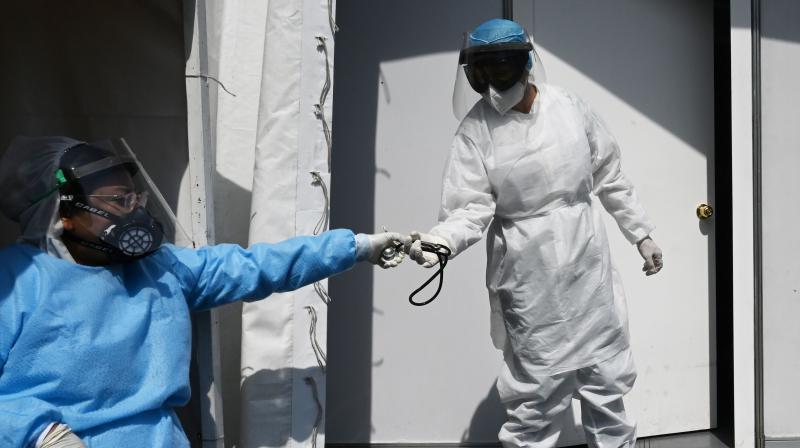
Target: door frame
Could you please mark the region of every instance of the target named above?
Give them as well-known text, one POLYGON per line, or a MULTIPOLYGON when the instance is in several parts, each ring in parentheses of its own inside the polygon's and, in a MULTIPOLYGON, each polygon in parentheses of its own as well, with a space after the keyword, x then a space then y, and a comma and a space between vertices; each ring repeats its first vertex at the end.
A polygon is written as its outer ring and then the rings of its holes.
POLYGON ((734 412, 733 425, 735 446, 745 448, 763 447, 763 428, 758 422, 763 420, 763 413, 758 404, 760 400, 760 336, 760 299, 759 295, 760 267, 760 248, 758 211, 760 206, 758 185, 759 171, 758 137, 757 82, 756 49, 758 31, 755 20, 757 0, 730 0, 730 29, 731 179, 731 243, 733 319, 733 398, 734 412), (745 92, 735 96, 733 92, 745 92))

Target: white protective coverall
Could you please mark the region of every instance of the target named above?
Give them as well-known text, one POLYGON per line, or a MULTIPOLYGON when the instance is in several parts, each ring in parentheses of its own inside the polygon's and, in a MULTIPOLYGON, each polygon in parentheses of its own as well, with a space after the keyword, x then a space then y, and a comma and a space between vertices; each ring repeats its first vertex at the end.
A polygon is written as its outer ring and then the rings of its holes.
POLYGON ((615 448, 635 445, 635 424, 625 413, 621 397, 631 389, 636 376, 631 357, 626 329, 626 317, 615 309, 616 304, 625 309, 623 292, 612 265, 600 208, 592 203, 595 196, 615 219, 626 238, 633 244, 647 236, 654 228, 640 205, 632 185, 621 171, 619 147, 602 121, 582 100, 560 88, 540 82, 531 113, 525 114, 512 110, 502 116, 484 101, 479 101, 459 125, 443 179, 443 195, 439 223, 429 233, 444 238, 456 255, 480 240, 487 227, 487 281, 492 311, 492 335, 495 346, 504 351, 505 363, 497 386, 510 418, 499 433, 504 446, 553 447, 561 429, 556 417, 568 408, 573 394, 582 401, 584 427, 589 445, 615 448))

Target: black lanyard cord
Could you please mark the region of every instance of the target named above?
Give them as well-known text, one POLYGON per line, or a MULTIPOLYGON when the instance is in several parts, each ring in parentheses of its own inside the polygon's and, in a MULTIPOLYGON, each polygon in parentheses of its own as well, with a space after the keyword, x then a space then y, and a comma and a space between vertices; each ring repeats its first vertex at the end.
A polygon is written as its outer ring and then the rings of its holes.
POLYGON ((411 293, 409 297, 409 302, 415 306, 424 306, 430 303, 437 298, 443 286, 444 270, 449 260, 451 254, 451 250, 447 246, 438 244, 421 241, 421 249, 426 252, 434 253, 438 259, 439 269, 426 281, 418 288, 411 293), (418 302, 414 301, 414 297, 431 283, 438 275, 439 281, 436 292, 428 299, 422 302, 418 302))

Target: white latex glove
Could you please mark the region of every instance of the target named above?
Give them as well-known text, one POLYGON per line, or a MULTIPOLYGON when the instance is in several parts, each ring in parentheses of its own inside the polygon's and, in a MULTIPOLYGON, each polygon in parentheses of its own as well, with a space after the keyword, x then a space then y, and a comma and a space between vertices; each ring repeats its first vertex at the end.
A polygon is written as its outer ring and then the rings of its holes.
POLYGON ((659 272, 663 267, 663 255, 661 250, 657 244, 648 236, 637 243, 637 247, 642 257, 645 261, 642 269, 647 276, 653 275, 659 272))
POLYGON ((375 234, 357 234, 356 239, 357 261, 368 261, 385 269, 395 267, 401 263, 406 254, 401 250, 407 243, 410 244, 410 237, 394 232, 386 232, 375 234))
POLYGON ((36 448, 86 448, 82 441, 75 435, 67 425, 59 423, 57 423, 47 427, 39 439, 36 444, 36 448))
POLYGON ((410 241, 403 249, 408 253, 410 258, 427 269, 439 263, 439 260, 436 254, 429 252, 423 251, 421 245, 421 241, 443 245, 449 248, 449 244, 444 238, 415 231, 410 234, 410 241))

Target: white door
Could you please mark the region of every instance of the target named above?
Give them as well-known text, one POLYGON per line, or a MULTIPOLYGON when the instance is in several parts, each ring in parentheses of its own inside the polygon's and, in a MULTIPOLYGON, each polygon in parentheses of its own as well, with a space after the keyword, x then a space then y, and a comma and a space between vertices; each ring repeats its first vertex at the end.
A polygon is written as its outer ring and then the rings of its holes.
POLYGON ((640 270, 642 262, 637 251, 623 238, 609 215, 607 222, 614 260, 624 282, 628 299, 630 330, 638 380, 626 403, 637 418, 639 437, 707 429, 716 425, 716 357, 714 239, 714 218, 700 221, 695 210, 701 202, 714 206, 714 107, 713 2, 682 1, 654 2, 615 0, 595 2, 539 0, 534 2, 515 1, 514 17, 533 34, 550 82, 580 94, 605 119, 622 148, 624 171, 633 182, 644 205, 657 227, 652 237, 664 249, 665 269, 655 277, 645 277, 640 270))
MULTIPOLYGON (((582 95, 606 120, 623 147, 623 165, 658 228, 653 236, 665 251, 665 271, 654 277, 644 278, 639 255, 609 220, 613 254, 627 288, 634 353, 640 375, 628 405, 638 417, 641 436, 707 429, 715 424, 713 219, 701 223, 694 213, 698 203, 713 203, 714 112, 712 2, 680 1, 668 2, 604 1, 601 7, 587 1, 515 1, 515 17, 535 34, 550 81, 582 95)), ((360 267, 331 281, 333 304, 329 314, 328 443, 493 442, 505 416, 493 385, 503 361, 489 340, 489 306, 485 288, 485 251, 481 242, 448 264, 442 295, 428 307, 410 307, 406 296, 432 273, 409 262, 390 272, 360 267)), ((449 106, 462 32, 501 14, 501 2, 455 0, 395 2, 353 1, 338 4, 337 60, 335 78, 332 225, 379 232, 384 225, 395 231, 427 230, 436 223, 444 164, 456 125, 449 106)), ((560 443, 565 446, 582 440, 576 413, 560 443)))

